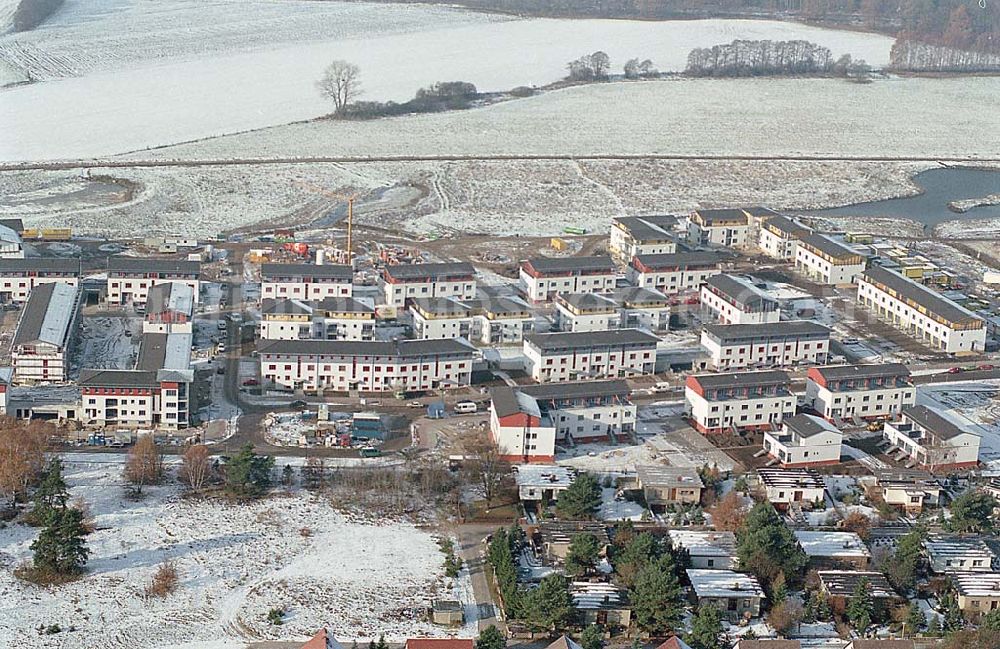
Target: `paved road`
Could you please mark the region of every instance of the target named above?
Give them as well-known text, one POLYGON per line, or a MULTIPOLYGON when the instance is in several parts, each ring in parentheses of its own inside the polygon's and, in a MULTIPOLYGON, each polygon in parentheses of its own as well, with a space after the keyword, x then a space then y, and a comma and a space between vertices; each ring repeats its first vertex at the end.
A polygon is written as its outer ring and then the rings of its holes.
POLYGON ((496 613, 497 608, 493 600, 485 572, 486 568, 484 552, 486 545, 482 542, 485 537, 495 531, 499 524, 472 523, 460 525, 456 531, 459 543, 459 550, 463 561, 469 570, 479 615, 478 626, 480 631, 492 625, 496 626, 502 631, 506 630, 503 622, 497 618, 496 613))

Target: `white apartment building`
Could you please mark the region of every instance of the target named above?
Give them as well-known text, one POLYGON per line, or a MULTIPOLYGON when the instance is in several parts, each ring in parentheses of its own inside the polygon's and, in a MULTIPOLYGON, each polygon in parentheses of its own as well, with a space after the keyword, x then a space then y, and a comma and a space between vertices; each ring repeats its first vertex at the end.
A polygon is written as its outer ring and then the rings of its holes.
POLYGON ((330 297, 322 300, 309 302, 287 299, 278 300, 264 299, 261 307, 260 338, 268 340, 351 340, 358 341, 373 340, 376 317, 374 308, 354 298, 348 297, 330 297))
POLYGON ((904 406, 913 405, 915 401, 915 389, 910 379, 910 372, 906 366, 898 363, 890 363, 879 365, 844 365, 816 367, 808 369, 806 389, 806 400, 816 412, 826 419, 835 423, 842 420, 883 418, 898 414, 904 406))
POLYGON ((305 301, 316 301, 328 298, 353 297, 353 271, 350 265, 296 263, 263 263, 260 269, 262 299, 293 299, 305 301))
POLYGON ((826 420, 807 414, 798 414, 783 420, 781 431, 766 431, 764 435, 763 448, 784 468, 829 465, 839 464, 841 454, 842 432, 826 420))
POLYGON ((520 286, 527 298, 534 302, 549 301, 557 294, 592 293, 608 293, 616 287, 618 273, 617 268, 609 256, 592 256, 594 257, 538 258, 530 259, 522 263, 519 273, 520 286))
POLYGON ((883 436, 888 446, 886 453, 909 467, 917 466, 932 471, 972 468, 978 465, 981 436, 957 423, 938 410, 923 405, 903 406, 899 418, 884 423, 883 436))
POLYGON ((865 269, 866 260, 865 256, 825 236, 818 234, 811 234, 802 237, 798 243, 795 254, 795 268, 812 281, 827 285, 844 285, 853 283, 865 269))
POLYGON ((194 295, 190 285, 179 283, 167 283, 152 286, 147 293, 146 311, 143 324, 143 333, 189 333, 193 332, 194 295))
POLYGON ((765 500, 771 503, 779 510, 786 510, 794 503, 823 501, 825 497, 825 482, 815 470, 806 468, 761 468, 757 470, 758 480, 765 494, 765 500))
POLYGON ((768 324, 728 325, 704 325, 701 337, 701 345, 709 354, 712 367, 719 370, 730 370, 744 368, 775 368, 809 364, 823 364, 829 359, 830 329, 813 321, 782 321, 768 324))
POLYGON ((408 300, 419 298, 435 298, 450 297, 462 300, 470 300, 476 297, 475 267, 465 262, 450 262, 448 263, 431 263, 388 265, 384 268, 382 278, 383 298, 387 306, 403 307, 408 300))
POLYGON ((555 327, 558 331, 571 332, 607 331, 613 329, 619 328, 620 320, 618 305, 612 298, 590 293, 575 293, 567 294, 560 293, 555 297, 556 314, 555 327))
POLYGON ((628 329, 640 329, 656 333, 668 331, 670 322, 671 310, 669 298, 659 291, 638 287, 622 287, 614 291, 609 297, 618 305, 620 316, 620 327, 628 329))
POLYGON ((265 385, 278 389, 317 392, 328 390, 347 392, 355 389, 365 392, 395 391, 401 393, 433 390, 470 384, 475 349, 457 340, 410 340, 394 342, 308 340, 275 340, 262 343, 258 348, 261 378, 265 385))
POLYGON ((637 255, 662 254, 673 254, 677 247, 674 231, 678 224, 677 217, 665 215, 652 215, 650 216, 618 217, 612 220, 609 244, 609 251, 613 257, 627 262, 637 255))
POLYGON ((487 345, 522 345, 524 336, 534 330, 535 317, 530 307, 519 299, 494 296, 487 296, 473 300, 464 301, 471 310, 472 316, 471 341, 476 344, 487 345))
POLYGON ((985 348, 987 328, 985 320, 960 305, 927 287, 883 267, 873 266, 858 277, 857 303, 870 311, 880 319, 903 331, 916 340, 936 349, 949 353, 982 352, 985 348))
POLYGON ((638 287, 655 290, 670 295, 691 291, 698 291, 703 283, 711 276, 721 273, 723 264, 730 257, 714 252, 688 252, 682 253, 655 255, 642 255, 634 257, 628 270, 629 281, 638 287))
POLYGON ((686 379, 685 397, 686 411, 696 429, 705 434, 759 430, 764 431, 778 428, 785 419, 795 414, 796 398, 790 391, 790 377, 783 371, 763 371, 722 374, 710 374, 690 376, 686 379))
POLYGON ((78 286, 81 273, 81 263, 79 259, 57 258, 0 258, 0 303, 24 303, 34 288, 49 283, 62 283, 72 286, 78 286))
POLYGON ((608 331, 534 334, 525 337, 523 347, 528 372, 538 382, 574 381, 591 378, 624 378, 654 374, 658 338, 652 334, 633 329, 619 329, 608 331))
POLYGON ((413 319, 413 334, 416 339, 453 339, 457 338, 470 339, 472 326, 472 309, 466 305, 451 298, 414 298, 410 303, 409 310, 413 319))
POLYGON ((80 308, 81 291, 77 286, 61 283, 47 283, 39 286, 32 291, 21 313, 11 345, 11 360, 14 382, 20 384, 33 384, 43 382, 61 382, 67 380, 70 352, 75 334, 80 308))
POLYGON ((109 304, 128 305, 145 305, 149 289, 156 285, 168 283, 180 283, 190 286, 196 305, 200 298, 200 262, 187 260, 140 257, 109 257, 107 275, 107 300, 109 304))
POLYGON ((724 325, 735 324, 761 324, 778 322, 780 318, 780 304, 775 300, 767 297, 757 288, 745 279, 726 274, 717 274, 706 279, 701 288, 700 298, 703 314, 724 325))
POLYGON ((794 260, 800 238, 811 234, 812 230, 787 217, 780 215, 776 215, 762 219, 759 235, 758 247, 770 257, 781 260, 794 260))
POLYGON ((687 235, 688 243, 693 246, 720 246, 732 248, 746 248, 750 244, 753 227, 752 214, 745 209, 703 209, 692 212, 688 219, 687 235))

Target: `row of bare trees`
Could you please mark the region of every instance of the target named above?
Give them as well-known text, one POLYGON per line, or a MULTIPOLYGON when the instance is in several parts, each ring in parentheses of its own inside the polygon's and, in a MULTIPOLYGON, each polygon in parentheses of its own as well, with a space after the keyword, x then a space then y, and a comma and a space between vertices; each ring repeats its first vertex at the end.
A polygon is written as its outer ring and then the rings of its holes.
POLYGON ((718 45, 708 48, 695 48, 689 53, 686 73, 693 76, 717 76, 721 77, 824 73, 832 68, 834 61, 829 49, 804 40, 779 41, 761 40, 735 40, 728 44, 718 45))
POLYGON ((901 71, 923 72, 1000 72, 1000 53, 995 53, 957 49, 950 47, 900 39, 893 45, 890 56, 890 64, 893 69, 901 71))

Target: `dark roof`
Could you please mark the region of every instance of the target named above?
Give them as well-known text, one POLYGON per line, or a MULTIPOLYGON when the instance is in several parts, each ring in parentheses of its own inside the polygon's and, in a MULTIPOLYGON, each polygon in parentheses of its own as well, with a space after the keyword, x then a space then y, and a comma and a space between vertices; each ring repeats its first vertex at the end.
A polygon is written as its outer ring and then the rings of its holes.
POLYGON ((825 488, 825 483, 822 478, 815 470, 807 468, 792 468, 788 469, 773 467, 762 467, 756 470, 758 477, 765 486, 775 487, 790 486, 797 486, 803 488, 825 488))
POLYGON ((472 308, 455 299, 444 297, 435 297, 431 298, 412 298, 412 306, 417 309, 424 312, 435 315, 449 316, 466 316, 470 314, 472 308))
POLYGON ((519 413, 522 409, 514 389, 510 387, 504 386, 495 388, 490 391, 491 400, 496 416, 500 418, 519 413))
POLYGON ((659 339, 654 335, 635 329, 619 329, 615 330, 586 332, 566 332, 525 335, 525 340, 536 347, 545 350, 551 349, 605 346, 632 345, 636 344, 649 345, 655 345, 659 339))
POLYGON ((808 235, 812 230, 782 215, 774 215, 766 219, 766 224, 793 237, 801 238, 803 236, 808 235))
POLYGON ((185 311, 190 313, 193 309, 194 301, 193 291, 188 285, 175 282, 165 282, 150 287, 147 294, 146 309, 146 314, 162 313, 168 311, 171 307, 186 306, 185 311), (179 304, 178 301, 184 298, 180 297, 182 291, 187 291, 187 296, 186 305, 179 304), (171 297, 178 298, 171 305, 171 297), (177 296, 173 295, 176 290, 177 296))
POLYGON ((108 272, 141 273, 160 272, 190 275, 200 275, 201 262, 183 259, 113 256, 108 258, 108 272))
POLYGON ((873 266, 862 273, 862 278, 888 287, 899 296, 906 298, 916 304, 923 307, 929 312, 951 323, 959 323, 975 320, 983 321, 978 316, 949 299, 924 286, 888 269, 878 266, 873 266))
POLYGON ((706 225, 711 225, 716 222, 738 220, 742 219, 745 222, 750 222, 746 212, 740 208, 734 208, 730 209, 699 209, 694 211, 706 225))
POLYGON ((561 258, 541 257, 529 259, 526 263, 539 273, 591 272, 604 271, 610 273, 616 272, 616 266, 609 256, 590 256, 588 257, 565 257, 561 258))
POLYGON ((805 414, 799 414, 783 419, 783 424, 789 429, 797 433, 800 437, 807 438, 828 431, 832 425, 821 418, 805 414))
POLYGON ((612 396, 627 396, 630 392, 627 382, 623 380, 598 380, 596 381, 578 381, 566 383, 552 383, 522 386, 515 389, 536 399, 544 400, 555 399, 565 399, 612 396))
POLYGON ((271 278, 277 277, 286 278, 311 277, 338 279, 353 281, 353 269, 347 265, 328 264, 284 263, 263 263, 260 270, 262 280, 267 282, 271 278))
POLYGON ((725 373, 694 375, 693 378, 705 389, 717 389, 735 387, 752 387, 766 385, 787 385, 791 382, 789 376, 785 371, 770 370, 768 371, 725 373))
POLYGON ((931 432, 940 439, 950 439, 965 434, 977 435, 973 431, 964 429, 937 411, 924 405, 915 405, 913 406, 904 406, 901 410, 902 414, 915 422, 923 428, 931 432))
POLYGON ((367 304, 352 297, 340 296, 329 296, 315 303, 315 308, 321 311, 333 313, 375 313, 375 309, 367 304))
POLYGON ((470 300, 462 301, 475 312, 490 313, 498 316, 526 314, 530 316, 532 312, 530 307, 522 301, 502 296, 487 295, 487 296, 470 300))
POLYGON ((853 257, 862 256, 860 253, 823 235, 817 234, 809 234, 800 239, 801 243, 818 250, 826 254, 835 259, 842 259, 846 257, 853 257))
POLYGON ((81 369, 79 384, 83 386, 104 387, 147 387, 159 385, 156 371, 111 369, 81 369))
POLYGON ((877 599, 894 598, 899 597, 882 573, 872 571, 820 570, 818 575, 824 589, 832 596, 851 596, 862 578, 868 579, 870 596, 877 599))
POLYGON ((617 307, 616 303, 607 297, 591 293, 561 293, 557 295, 557 302, 563 302, 577 310, 586 311, 602 310, 605 311, 614 311, 617 307))
POLYGON ((7 227, 13 230, 18 234, 22 234, 24 230, 23 221, 19 218, 7 218, 3 219, 0 219, 0 225, 7 227))
POLYGON ((669 304, 669 299, 663 294, 658 291, 646 288, 630 286, 619 288, 612 292, 611 297, 622 306, 630 307, 651 306, 663 306, 669 304))
POLYGON ((822 366, 813 368, 827 380, 841 380, 859 378, 874 378, 900 376, 910 377, 910 371, 906 366, 900 363, 886 363, 878 365, 848 365, 822 366))
POLYGON ((276 340, 262 341, 259 345, 259 354, 270 353, 301 355, 344 355, 413 357, 427 355, 462 354, 471 356, 475 349, 454 339, 431 339, 429 340, 407 340, 395 342, 369 341, 301 340, 276 340))
POLYGON ((799 640, 787 639, 740 639, 737 644, 738 649, 801 649, 801 643, 799 640))
POLYGON ((665 240, 672 238, 670 233, 678 222, 677 217, 668 215, 652 215, 648 216, 617 217, 613 220, 625 227, 636 241, 665 240))
POLYGON ((734 304, 747 306, 757 309, 767 307, 771 310, 777 310, 779 305, 777 301, 766 297, 755 287, 747 282, 727 274, 719 274, 708 278, 705 284, 716 289, 731 300, 734 304))
POLYGON ((38 285, 31 291, 20 316, 12 344, 16 346, 43 342, 61 347, 66 341, 69 327, 73 319, 73 310, 76 305, 77 288, 64 283, 49 282, 38 285))
POLYGON ((762 324, 733 324, 729 325, 715 324, 709 324, 703 325, 703 329, 716 339, 723 341, 757 339, 770 339, 790 337, 823 336, 829 337, 830 329, 820 324, 810 321, 796 320, 762 324))
POLYGON ((682 268, 697 267, 717 266, 728 260, 733 256, 722 251, 715 252, 701 251, 686 252, 645 255, 637 255, 635 259, 643 265, 652 268, 671 268, 678 267, 682 268))
POLYGON ((75 258, 32 257, 20 259, 0 259, 0 276, 6 271, 22 272, 27 271, 40 271, 72 273, 78 276, 81 272, 81 259, 75 258))
POLYGON ((384 267, 385 274, 395 279, 403 280, 412 279, 421 279, 427 277, 436 278, 458 276, 470 276, 475 274, 475 268, 468 262, 447 262, 445 263, 428 263, 391 265, 384 267))
POLYGON ((266 298, 261 301, 261 314, 307 315, 311 313, 311 307, 307 302, 293 299, 278 299, 266 298))

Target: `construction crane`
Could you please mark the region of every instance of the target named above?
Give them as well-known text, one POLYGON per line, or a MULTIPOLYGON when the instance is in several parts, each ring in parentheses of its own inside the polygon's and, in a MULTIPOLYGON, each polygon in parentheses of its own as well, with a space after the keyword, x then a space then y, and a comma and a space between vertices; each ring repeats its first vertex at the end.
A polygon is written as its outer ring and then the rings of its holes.
POLYGON ((295 185, 308 191, 332 198, 343 200, 347 202, 348 209, 347 214, 347 239, 346 243, 347 261, 348 265, 353 266, 353 252, 352 248, 353 224, 353 204, 359 194, 343 194, 324 189, 320 187, 304 181, 295 181, 295 185))

